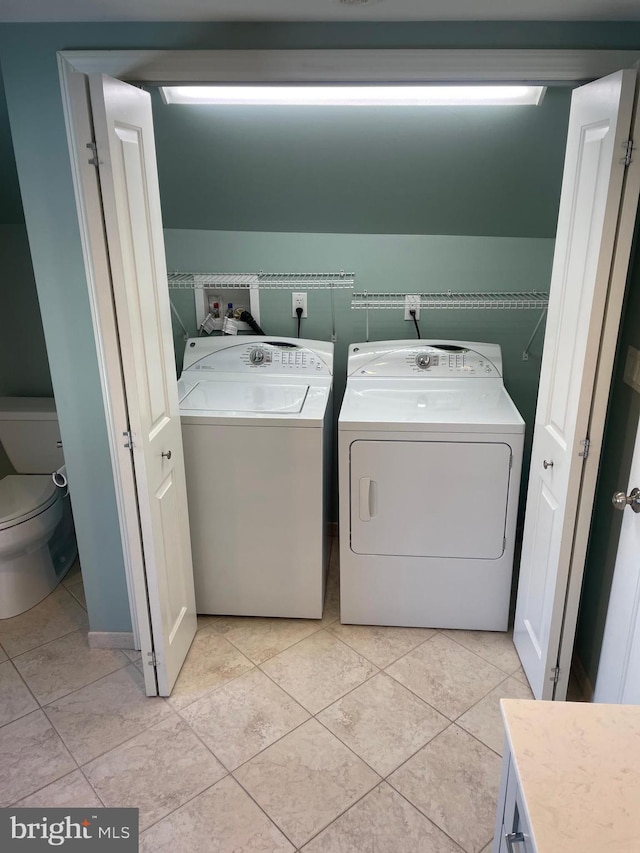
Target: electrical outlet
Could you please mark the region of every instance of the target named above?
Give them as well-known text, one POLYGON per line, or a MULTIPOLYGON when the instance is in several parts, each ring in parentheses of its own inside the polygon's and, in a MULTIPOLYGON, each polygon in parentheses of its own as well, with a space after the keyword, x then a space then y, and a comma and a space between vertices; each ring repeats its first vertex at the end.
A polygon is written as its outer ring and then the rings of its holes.
POLYGON ((297 318, 296 309, 302 307, 302 318, 306 318, 308 316, 307 311, 307 293, 298 293, 294 292, 292 295, 292 317, 297 318))
POLYGON ((404 317, 404 321, 412 321, 413 319, 410 313, 411 309, 415 311, 415 318, 420 319, 420 294, 405 294, 404 317))

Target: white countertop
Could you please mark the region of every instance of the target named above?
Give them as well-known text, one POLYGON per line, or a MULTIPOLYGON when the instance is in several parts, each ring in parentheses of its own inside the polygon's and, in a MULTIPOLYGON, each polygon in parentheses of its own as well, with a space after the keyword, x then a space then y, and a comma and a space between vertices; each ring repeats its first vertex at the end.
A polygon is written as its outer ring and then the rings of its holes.
POLYGON ((501 706, 508 740, 518 776, 537 853, 635 853, 640 850, 640 706, 615 705, 502 699, 501 706))

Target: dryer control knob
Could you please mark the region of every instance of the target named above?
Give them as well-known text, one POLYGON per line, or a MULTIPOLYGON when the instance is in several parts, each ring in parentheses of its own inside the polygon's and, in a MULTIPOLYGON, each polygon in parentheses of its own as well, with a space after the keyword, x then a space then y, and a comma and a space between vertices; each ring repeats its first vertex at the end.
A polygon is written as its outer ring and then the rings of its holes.
POLYGON ((256 348, 252 350, 251 349, 249 357, 252 364, 258 365, 263 363, 265 358, 264 350, 256 348))
POLYGON ((428 353, 425 352, 416 354, 415 362, 418 367, 422 369, 428 368, 431 362, 431 357, 428 353))

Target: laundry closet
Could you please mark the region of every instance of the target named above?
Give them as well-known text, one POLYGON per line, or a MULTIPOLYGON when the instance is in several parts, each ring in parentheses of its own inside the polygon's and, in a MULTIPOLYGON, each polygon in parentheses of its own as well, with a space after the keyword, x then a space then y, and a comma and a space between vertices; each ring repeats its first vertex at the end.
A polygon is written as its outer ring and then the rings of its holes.
MULTIPOLYGON (((548 293, 571 93, 568 88, 550 87, 539 106, 368 107, 166 105, 158 91, 151 89, 167 263, 169 272, 226 273, 354 273, 352 286, 308 290, 308 317, 302 320, 301 337, 335 342, 334 409, 336 418, 345 385, 347 347, 355 341, 414 338, 417 334, 401 308, 379 302, 377 307, 356 307, 353 293, 396 294, 401 301, 406 293, 524 292, 548 293)), ((486 341, 501 345, 506 386, 527 425, 526 461, 530 445, 544 333, 543 309, 446 308, 423 309, 420 318, 421 336, 428 339, 486 341)), ((292 317, 291 293, 300 287, 259 290, 260 325, 268 335, 296 336, 296 320, 292 317)), ((194 293, 174 285, 170 290, 177 369, 181 369, 185 333, 197 335, 194 293)), ((338 518, 335 495, 332 520, 338 518)), ((247 292, 236 299, 249 302, 247 292)))
MULTIPOLYGON (((550 87, 539 107, 317 108, 181 106, 164 104, 157 90, 151 89, 167 263, 169 273, 345 274, 354 278, 350 285, 308 289, 308 317, 302 320, 302 337, 335 342, 334 412, 337 416, 344 387, 348 346, 356 341, 413 338, 416 330, 397 305, 366 303, 367 293, 403 298, 405 294, 548 293, 571 93, 570 88, 550 87)), ((527 424, 522 491, 524 495, 544 333, 544 313, 538 306, 475 307, 463 305, 423 310, 419 323, 423 339, 492 341, 502 348, 505 385, 527 424)), ((260 324, 268 335, 296 336, 296 321, 291 312, 291 288, 259 288, 260 324)), ((177 374, 181 370, 185 336, 198 334, 194 289, 170 286, 177 374)), ((234 299, 234 308, 249 300, 248 292, 234 299)), ((337 497, 334 492, 331 520, 337 519, 337 497)))

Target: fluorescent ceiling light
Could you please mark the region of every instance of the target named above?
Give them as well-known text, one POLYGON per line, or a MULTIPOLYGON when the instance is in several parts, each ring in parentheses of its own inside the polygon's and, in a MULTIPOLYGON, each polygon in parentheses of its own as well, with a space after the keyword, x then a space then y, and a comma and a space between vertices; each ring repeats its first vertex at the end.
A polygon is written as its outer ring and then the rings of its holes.
POLYGON ((329 86, 307 85, 263 85, 259 86, 233 85, 210 85, 206 86, 176 86, 160 87, 166 104, 266 105, 299 106, 415 106, 460 105, 540 105, 546 87, 519 85, 494 86, 490 85, 475 86, 373 85, 333 85, 329 86))

